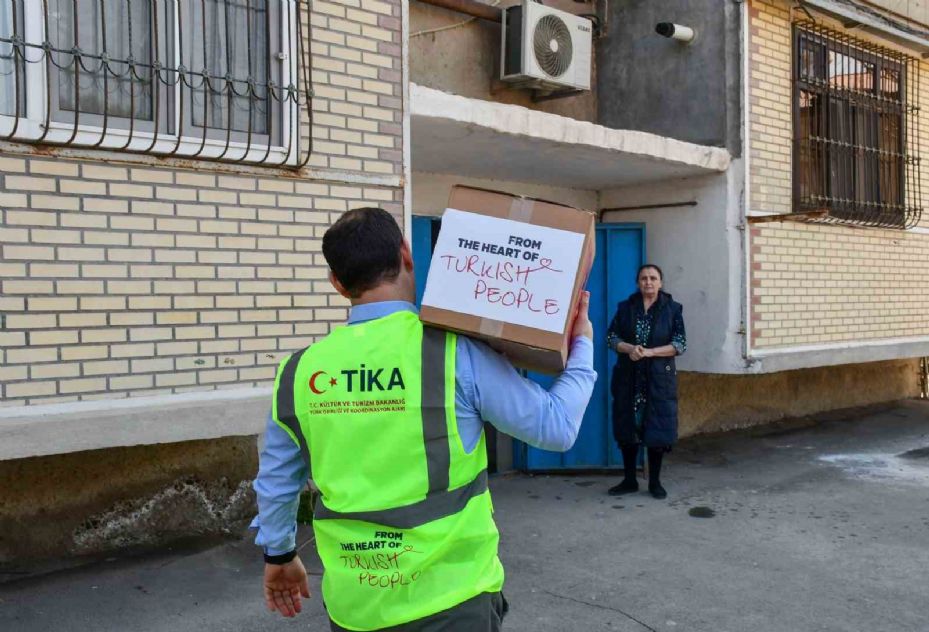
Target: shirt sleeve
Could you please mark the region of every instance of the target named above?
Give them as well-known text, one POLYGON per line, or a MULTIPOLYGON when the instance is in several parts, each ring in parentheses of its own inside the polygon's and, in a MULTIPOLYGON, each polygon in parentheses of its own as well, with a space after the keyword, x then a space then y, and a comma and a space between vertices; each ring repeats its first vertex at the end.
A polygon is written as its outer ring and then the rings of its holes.
POLYGON ((259 455, 259 471, 253 486, 256 492, 259 512, 249 527, 257 530, 255 544, 264 547, 266 555, 277 555, 293 551, 296 547, 296 517, 299 504, 299 496, 307 481, 309 472, 298 446, 286 431, 281 428, 269 413, 265 436, 265 444, 259 455))
POLYGON ((675 311, 672 327, 672 333, 671 344, 675 349, 678 355, 683 354, 687 348, 687 344, 685 327, 682 312, 682 308, 675 311))
POLYGON ((566 370, 556 378, 549 390, 520 375, 505 357, 489 348, 486 344, 460 336, 456 399, 459 427, 466 450, 472 449, 480 430, 479 421, 483 419, 492 424, 499 430, 537 448, 555 451, 566 451, 572 447, 577 437, 582 419, 593 390, 597 375, 593 367, 593 344, 588 338, 578 337, 573 341, 566 370))
POLYGON ((616 351, 616 345, 619 343, 625 342, 619 334, 619 323, 618 325, 619 314, 618 309, 608 328, 606 337, 608 348, 611 350, 616 351))

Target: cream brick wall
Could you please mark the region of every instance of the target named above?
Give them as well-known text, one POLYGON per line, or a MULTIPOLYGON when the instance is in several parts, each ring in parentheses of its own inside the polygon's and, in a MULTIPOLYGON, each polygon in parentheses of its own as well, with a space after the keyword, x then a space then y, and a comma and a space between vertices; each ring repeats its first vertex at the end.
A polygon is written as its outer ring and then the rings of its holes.
POLYGON ((860 229, 811 224, 781 223, 751 227, 752 267, 752 337, 754 347, 789 346, 923 336, 929 336, 929 241, 926 235, 895 231, 860 229))
MULTIPOLYGON (((750 229, 751 341, 753 349, 929 336, 929 235, 918 232, 859 228, 791 222, 753 224, 750 229)), ((789 3, 776 0, 752 0, 750 7, 750 210, 788 213, 791 209, 791 35, 789 3)), ((929 104, 929 64, 920 61, 920 104, 929 104)), ((919 138, 924 153, 929 146, 929 121, 924 113, 919 138)), ((929 169, 922 167, 923 205, 929 190, 929 169)), ((921 227, 929 227, 929 207, 924 212, 921 227)))
POLYGON ((335 0, 313 2, 312 30, 314 113, 312 132, 316 145, 308 167, 299 172, 266 167, 244 167, 93 152, 63 152, 7 143, 0 149, 0 406, 15 406, 268 385, 282 356, 313 342, 347 317, 347 303, 331 289, 320 247, 325 229, 347 209, 361 205, 378 205, 402 219, 401 0, 335 0))
POLYGON ((369 174, 400 175, 402 170, 401 0, 314 0, 311 24, 304 24, 305 36, 312 30, 311 48, 313 61, 312 80, 316 94, 313 100, 313 124, 314 153, 309 162, 309 166, 340 170, 363 171, 369 174))
POLYGON ((791 209, 791 85, 790 81, 791 59, 791 33, 788 6, 786 2, 753 0, 749 6, 750 31, 749 36, 750 73, 749 84, 750 119, 749 124, 750 150, 750 209, 786 213, 791 209))

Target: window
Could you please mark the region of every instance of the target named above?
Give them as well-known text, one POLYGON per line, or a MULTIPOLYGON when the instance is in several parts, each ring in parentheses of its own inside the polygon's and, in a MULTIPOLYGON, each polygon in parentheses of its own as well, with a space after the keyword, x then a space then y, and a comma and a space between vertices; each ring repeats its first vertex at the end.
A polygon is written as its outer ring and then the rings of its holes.
POLYGON ((160 130, 167 129, 167 100, 171 92, 166 89, 156 89, 153 70, 156 59, 163 64, 168 60, 167 51, 155 51, 155 43, 167 40, 167 33, 163 31, 158 38, 154 33, 156 18, 162 29, 168 24, 167 2, 156 3, 154 10, 149 0, 48 0, 50 40, 56 50, 51 53, 51 120, 73 124, 77 122, 102 127, 104 115, 109 125, 125 129, 131 121, 142 130, 153 132, 156 109, 160 120, 160 130), (155 106, 155 98, 160 100, 159 107, 155 106))
POLYGON ((187 23, 195 26, 185 33, 184 64, 190 69, 209 68, 211 76, 200 78, 188 93, 191 126, 199 130, 206 128, 216 131, 229 130, 238 137, 250 133, 266 137, 280 127, 278 110, 271 101, 268 86, 269 78, 281 86, 281 75, 272 71, 271 51, 280 50, 280 37, 276 30, 267 28, 269 24, 281 23, 277 5, 266 0, 207 0, 186 4, 187 23), (216 90, 217 82, 225 81, 225 77, 231 78, 221 90, 216 90))
POLYGON ((915 153, 918 148, 915 126, 917 110, 914 103, 918 73, 908 73, 910 59, 902 55, 811 24, 801 23, 795 27, 794 50, 794 169, 794 212, 821 214, 828 221, 903 228, 917 223, 920 212, 918 162, 915 153))
POLYGON ((15 0, 10 2, 0 1, 0 115, 19 116, 24 110, 24 95, 23 91, 25 70, 23 61, 14 45, 17 35, 23 31, 23 0, 15 0))
POLYGON ((91 147, 243 162, 303 165, 309 159, 309 135, 299 138, 299 128, 310 120, 309 72, 302 34, 309 34, 309 0, 46 0, 42 2, 0 0, 0 139, 91 147))

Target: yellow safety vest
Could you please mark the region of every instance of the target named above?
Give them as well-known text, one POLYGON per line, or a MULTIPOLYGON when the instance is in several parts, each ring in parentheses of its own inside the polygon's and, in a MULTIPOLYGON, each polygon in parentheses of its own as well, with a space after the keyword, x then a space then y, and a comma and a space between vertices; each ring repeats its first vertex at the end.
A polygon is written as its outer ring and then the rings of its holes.
POLYGON ((323 597, 331 619, 348 630, 373 630, 419 619, 450 608, 484 592, 500 591, 505 576, 497 554, 499 536, 492 517, 492 505, 487 483, 487 460, 485 436, 470 454, 465 452, 458 431, 455 410, 456 334, 424 327, 415 313, 404 311, 365 323, 339 328, 321 341, 281 362, 276 375, 273 418, 296 442, 310 466, 311 476, 321 493, 314 517, 316 545, 324 566, 323 597))

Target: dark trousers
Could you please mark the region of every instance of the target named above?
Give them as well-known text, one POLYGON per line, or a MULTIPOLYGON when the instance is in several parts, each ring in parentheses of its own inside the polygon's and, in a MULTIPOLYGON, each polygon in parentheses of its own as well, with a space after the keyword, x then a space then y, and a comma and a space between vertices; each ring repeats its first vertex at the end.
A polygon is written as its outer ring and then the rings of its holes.
MULTIPOLYGON (((660 474, 664 454, 668 449, 665 447, 648 447, 647 453, 649 468, 649 486, 660 485, 660 474)), ((624 476, 627 481, 636 481, 636 463, 639 450, 639 444, 620 445, 621 452, 623 456, 624 470, 624 476)))
MULTIPOLYGON (((494 593, 483 593, 454 607, 427 617, 396 626, 381 629, 376 632, 500 632, 503 620, 508 610, 508 605, 501 591, 494 593)), ((330 620, 331 632, 350 632, 335 623, 330 620)))

